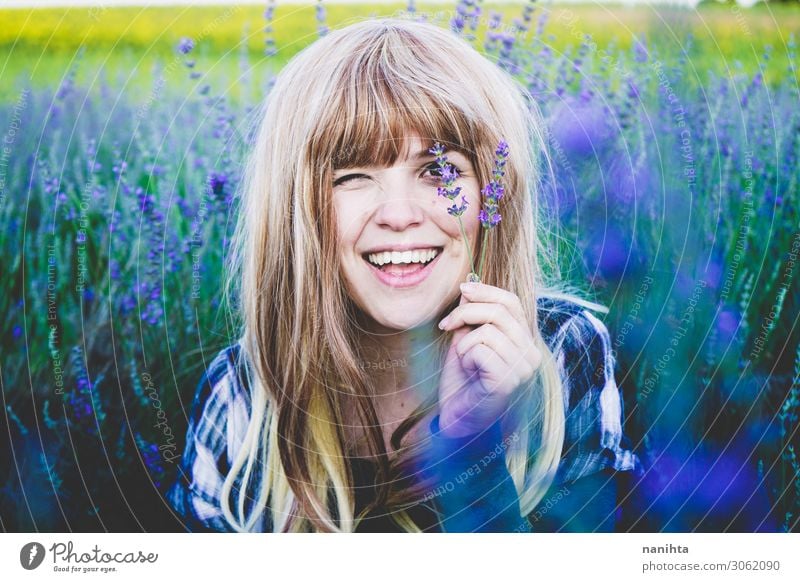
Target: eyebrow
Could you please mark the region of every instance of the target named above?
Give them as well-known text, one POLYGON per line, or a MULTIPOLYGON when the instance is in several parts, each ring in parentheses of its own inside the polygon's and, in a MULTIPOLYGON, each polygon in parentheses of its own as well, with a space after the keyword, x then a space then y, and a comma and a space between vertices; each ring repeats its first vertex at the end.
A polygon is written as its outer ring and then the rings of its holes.
MULTIPOLYGON (((418 160, 431 157, 435 157, 435 155, 430 153, 427 148, 419 151, 410 158, 412 160, 418 160)), ((452 154, 457 154, 465 157, 464 153, 457 149, 445 149, 444 152, 445 155, 452 154)))
POLYGON ((434 157, 434 155, 429 152, 428 149, 422 149, 415 154, 409 159, 414 160, 418 160, 430 157, 434 157))

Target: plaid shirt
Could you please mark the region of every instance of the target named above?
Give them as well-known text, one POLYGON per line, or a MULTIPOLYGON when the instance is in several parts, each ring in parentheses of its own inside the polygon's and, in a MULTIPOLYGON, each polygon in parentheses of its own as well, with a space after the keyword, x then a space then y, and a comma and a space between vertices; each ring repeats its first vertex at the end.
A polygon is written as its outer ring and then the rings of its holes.
MULTIPOLYGON (((576 304, 559 299, 540 298, 538 305, 539 325, 543 336, 554 353, 563 383, 566 418, 564 447, 553 485, 570 484, 581 478, 606 470, 642 472, 643 468, 622 431, 623 405, 614 375, 614 362, 608 330, 592 313, 576 304)), ((221 351, 209 365, 198 386, 191 408, 185 448, 176 481, 167 494, 168 501, 184 520, 186 527, 193 531, 231 531, 230 526, 225 522, 220 505, 222 483, 243 441, 249 416, 250 399, 244 374, 237 361, 242 352, 237 343, 221 351)), ((449 502, 446 496, 441 499, 443 504, 484 503, 484 514, 503 516, 475 531, 521 531, 515 490, 509 487, 510 480, 503 452, 493 466, 463 491, 467 498, 449 502), (482 492, 475 489, 491 487, 494 493, 474 501, 482 492)), ((487 438, 468 445, 465 439, 441 439, 434 442, 458 445, 458 451, 446 472, 460 470, 485 451, 491 450, 500 434, 497 430, 486 432, 487 438)), ((447 522, 457 524, 446 531, 473 531, 474 519, 468 523, 455 516, 447 522)), ((261 531, 271 531, 267 510, 262 514, 261 531)), ((452 510, 462 515, 469 512, 452 510)))

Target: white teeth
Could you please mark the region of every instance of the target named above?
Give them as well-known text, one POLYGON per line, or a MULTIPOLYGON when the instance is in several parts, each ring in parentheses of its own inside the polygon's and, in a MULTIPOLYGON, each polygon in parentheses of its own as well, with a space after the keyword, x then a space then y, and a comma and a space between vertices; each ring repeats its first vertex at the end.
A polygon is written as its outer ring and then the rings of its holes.
POLYGON ((368 260, 372 263, 379 266, 389 263, 396 264, 419 263, 427 263, 436 257, 439 251, 436 249, 425 249, 425 250, 403 251, 405 252, 391 251, 385 251, 368 255, 368 260))

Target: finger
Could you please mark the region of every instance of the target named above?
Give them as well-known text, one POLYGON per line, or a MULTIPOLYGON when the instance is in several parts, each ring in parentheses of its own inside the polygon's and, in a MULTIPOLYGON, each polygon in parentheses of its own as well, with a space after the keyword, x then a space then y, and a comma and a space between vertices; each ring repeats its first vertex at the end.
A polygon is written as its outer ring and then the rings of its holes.
POLYGON ((521 384, 521 380, 512 369, 510 369, 500 356, 492 349, 484 344, 477 344, 468 351, 461 360, 463 368, 472 376, 473 371, 480 372, 480 377, 487 376, 495 381, 488 383, 484 381, 477 383, 486 390, 485 396, 500 397, 508 397, 515 387, 521 384))
POLYGON ((499 303, 505 306, 515 319, 521 321, 525 321, 526 317, 519 298, 516 294, 501 288, 485 284, 486 283, 466 282, 460 286, 463 295, 467 297, 469 301, 474 302, 499 303))
POLYGON ((514 344, 518 346, 521 350, 526 351, 532 342, 529 331, 521 322, 514 318, 504 305, 496 303, 469 302, 455 308, 440 324, 441 329, 453 329, 463 325, 482 325, 488 323, 493 324, 509 337, 514 344))
POLYGON ((480 344, 485 344, 497 353, 509 368, 513 368, 516 374, 525 381, 533 376, 536 368, 531 360, 521 353, 518 347, 511 342, 508 337, 492 324, 484 324, 466 335, 456 345, 456 353, 461 357, 474 346, 480 344))
MULTIPOLYGON (((473 329, 476 327, 472 326, 460 326, 462 328, 456 329, 452 336, 452 343, 458 342, 462 338, 473 329)), ((454 311, 463 305, 469 303, 469 299, 462 293, 460 297, 458 306, 452 311, 454 311)), ((444 328, 440 327, 440 329, 446 329, 444 328)))

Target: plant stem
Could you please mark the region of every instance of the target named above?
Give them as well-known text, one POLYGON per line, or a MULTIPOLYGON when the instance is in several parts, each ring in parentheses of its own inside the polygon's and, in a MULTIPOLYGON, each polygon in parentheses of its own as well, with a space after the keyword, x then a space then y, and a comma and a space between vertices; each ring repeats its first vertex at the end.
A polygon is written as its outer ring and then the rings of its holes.
POLYGON ((474 262, 467 237, 463 225, 463 223, 459 215, 458 220, 459 224, 463 239, 464 239, 467 250, 470 263, 471 270, 474 274, 474 262))
POLYGON ((485 253, 488 234, 489 229, 485 228, 483 229, 484 233, 483 238, 481 246, 481 254, 478 273, 479 279, 480 277, 482 281, 482 271, 484 263, 485 253))

